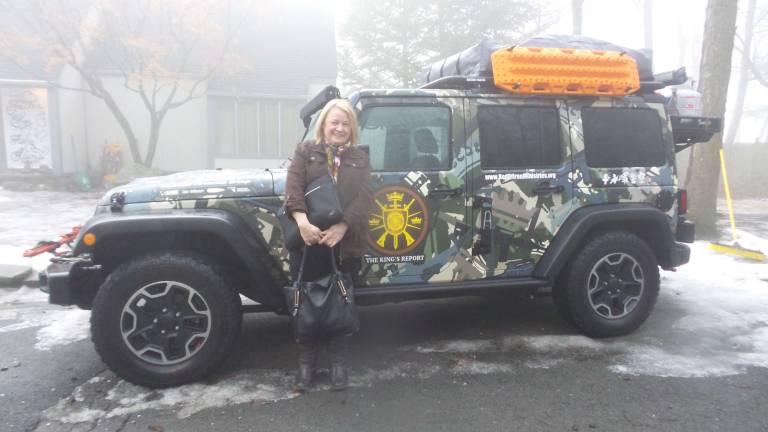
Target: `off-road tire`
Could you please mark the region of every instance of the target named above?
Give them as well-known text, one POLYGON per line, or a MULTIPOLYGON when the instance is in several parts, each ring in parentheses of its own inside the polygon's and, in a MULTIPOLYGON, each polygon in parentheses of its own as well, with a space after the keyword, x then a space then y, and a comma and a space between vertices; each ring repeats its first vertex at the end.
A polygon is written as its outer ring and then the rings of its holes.
MULTIPOLYGON (((100 288, 94 300, 91 318, 91 331, 96 350, 106 364, 119 376, 135 384, 153 388, 159 388, 179 385, 197 380, 220 365, 231 351, 238 338, 241 326, 242 316, 240 299, 222 272, 198 255, 184 252, 166 252, 144 255, 123 263, 110 274, 100 288), (137 303, 143 301, 155 310, 183 297, 185 292, 189 293, 186 301, 194 308, 197 304, 208 318, 193 318, 192 324, 207 329, 207 336, 185 342, 185 354, 176 363, 168 362, 165 356, 155 361, 140 357, 127 341, 126 320, 135 320, 134 327, 138 325, 140 314, 126 314, 126 310, 133 311, 137 303), (163 295, 159 295, 157 300, 143 300, 137 296, 144 294, 143 287, 163 286, 162 282, 171 282, 163 295), (201 344, 191 355, 188 343, 201 344)), ((186 330, 187 322, 182 322, 182 331, 186 330)), ((180 312, 171 316, 185 316, 180 312)))
MULTIPOLYGON (((659 270, 654 253, 644 240, 632 233, 621 231, 613 231, 598 235, 587 242, 565 269, 563 274, 559 277, 553 294, 555 303, 563 318, 578 328, 586 335, 592 337, 611 337, 625 335, 637 329, 649 316, 657 300, 659 291, 659 270), (611 292, 616 295, 616 304, 621 305, 624 298, 624 312, 610 316, 614 309, 606 305, 605 300, 612 298, 611 292), (603 290, 602 297, 598 297, 599 289, 590 293, 590 287, 594 288, 603 283, 614 284, 603 290), (629 274, 630 284, 622 278, 622 274, 629 274), (604 271, 607 267, 616 271, 604 271)), ((616 306, 620 313, 622 306, 616 306)), ((608 305, 613 305, 612 301, 607 301, 608 305)))

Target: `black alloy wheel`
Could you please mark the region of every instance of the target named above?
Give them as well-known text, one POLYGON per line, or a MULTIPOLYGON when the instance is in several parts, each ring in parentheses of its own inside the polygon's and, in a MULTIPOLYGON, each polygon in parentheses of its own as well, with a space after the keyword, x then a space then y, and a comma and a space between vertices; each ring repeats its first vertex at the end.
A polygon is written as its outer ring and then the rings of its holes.
POLYGON ((659 270, 656 258, 652 250, 644 240, 633 233, 622 231, 612 231, 597 235, 586 243, 558 278, 553 294, 556 305, 564 318, 577 327, 587 336, 596 337, 608 337, 625 335, 637 329, 649 316, 656 302, 659 291, 659 270))
POLYGON ((227 281, 222 271, 201 256, 184 252, 166 252, 140 256, 122 264, 110 274, 100 288, 95 298, 91 318, 91 334, 97 351, 108 366, 119 376, 133 383, 149 387, 167 387, 191 382, 214 370, 232 350, 239 334, 242 317, 240 298, 227 281))

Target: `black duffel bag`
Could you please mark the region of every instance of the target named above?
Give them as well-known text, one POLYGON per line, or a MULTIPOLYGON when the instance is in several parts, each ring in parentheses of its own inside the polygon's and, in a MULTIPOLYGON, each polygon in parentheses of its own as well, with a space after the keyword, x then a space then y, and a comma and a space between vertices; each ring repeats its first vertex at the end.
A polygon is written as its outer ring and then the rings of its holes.
MULTIPOLYGON (((310 222, 322 230, 328 229, 333 225, 342 221, 343 213, 336 189, 335 183, 329 174, 318 178, 307 186, 304 197, 308 212, 307 217, 310 222)), ((284 245, 289 250, 296 250, 305 245, 296 223, 283 204, 277 213, 278 219, 282 229, 284 245)))
POLYGON ((304 250, 297 280, 283 289, 286 301, 293 324, 296 343, 309 343, 324 338, 355 333, 360 329, 358 314, 354 301, 352 277, 338 270, 332 248, 329 252, 332 268, 331 273, 311 281, 301 281, 307 254, 304 250))

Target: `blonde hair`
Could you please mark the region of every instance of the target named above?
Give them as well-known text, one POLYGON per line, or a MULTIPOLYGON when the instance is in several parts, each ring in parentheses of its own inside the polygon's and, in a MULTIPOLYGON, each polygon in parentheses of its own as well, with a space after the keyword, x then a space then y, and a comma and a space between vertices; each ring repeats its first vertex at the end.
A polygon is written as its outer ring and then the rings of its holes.
POLYGON ((324 124, 330 111, 335 108, 344 112, 347 116, 349 120, 351 129, 350 136, 350 145, 357 145, 359 138, 359 134, 357 117, 354 110, 348 101, 344 99, 333 99, 327 103, 320 113, 317 119, 315 129, 315 140, 318 144, 323 142, 324 138, 324 124))

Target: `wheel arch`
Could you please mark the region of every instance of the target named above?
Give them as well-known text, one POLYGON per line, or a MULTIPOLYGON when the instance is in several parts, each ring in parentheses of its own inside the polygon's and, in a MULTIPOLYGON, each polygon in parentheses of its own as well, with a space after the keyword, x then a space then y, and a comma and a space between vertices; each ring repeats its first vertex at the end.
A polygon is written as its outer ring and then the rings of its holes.
POLYGON ((186 212, 159 214, 139 214, 94 218, 82 229, 80 239, 86 233, 93 233, 98 241, 91 247, 78 240, 74 253, 91 253, 95 263, 101 265, 105 277, 122 263, 137 256, 160 251, 186 251, 202 256, 226 272, 236 291, 253 300, 277 309, 283 308, 283 301, 278 288, 287 283, 286 275, 282 272, 281 265, 269 252, 268 248, 238 216, 222 211, 197 211, 193 213, 186 212))
POLYGON ((534 276, 554 280, 573 258, 578 251, 592 238, 599 234, 611 231, 620 231, 631 232, 645 241, 653 251, 659 265, 664 268, 669 266, 672 259, 670 252, 675 242, 666 214, 655 207, 641 204, 610 204, 584 207, 575 211, 563 225, 534 269, 534 276))

